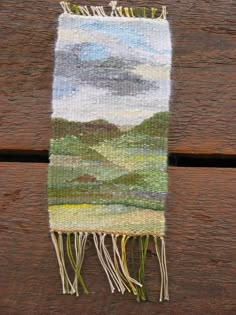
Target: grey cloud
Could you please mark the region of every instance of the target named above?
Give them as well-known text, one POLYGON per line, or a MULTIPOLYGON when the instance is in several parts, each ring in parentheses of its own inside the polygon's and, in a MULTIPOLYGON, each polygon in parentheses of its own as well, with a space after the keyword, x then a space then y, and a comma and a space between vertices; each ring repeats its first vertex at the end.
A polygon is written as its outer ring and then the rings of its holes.
POLYGON ((143 79, 141 76, 135 74, 130 71, 139 63, 135 61, 113 57, 102 60, 88 61, 81 61, 79 55, 82 48, 83 44, 79 44, 72 47, 70 45, 70 50, 68 49, 57 51, 56 56, 56 60, 55 75, 60 76, 62 75, 69 80, 74 80, 70 83, 74 85, 87 84, 92 85, 98 88, 105 88, 110 90, 115 95, 125 96, 126 95, 135 95, 149 90, 158 88, 157 82, 143 79))

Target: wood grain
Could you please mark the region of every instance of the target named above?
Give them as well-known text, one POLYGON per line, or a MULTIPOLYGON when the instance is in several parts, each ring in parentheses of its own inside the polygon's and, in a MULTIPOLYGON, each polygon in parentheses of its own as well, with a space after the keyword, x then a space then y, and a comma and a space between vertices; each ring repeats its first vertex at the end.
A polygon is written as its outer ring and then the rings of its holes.
POLYGON ((143 303, 137 303, 132 296, 115 294, 111 294, 104 274, 97 259, 93 245, 89 242, 84 265, 84 275, 90 289, 90 295, 77 298, 72 296, 62 296, 57 263, 48 230, 47 198, 46 189, 47 165, 34 163, 0 163, 0 181, 5 184, 0 186, 0 200, 1 206, 0 219, 1 231, 0 244, 1 252, 0 259, 1 295, 0 300, 1 314, 53 314, 114 315, 169 314, 174 315, 189 314, 200 315, 205 314, 232 315, 236 313, 236 226, 235 215, 236 201, 235 197, 236 177, 236 169, 194 168, 169 168, 169 190, 168 209, 166 213, 167 225, 167 248, 171 301, 163 304, 156 302, 159 288, 159 279, 156 257, 148 253, 146 280, 148 284, 149 296, 149 302, 143 303))
MULTIPOLYGON (((149 303, 137 304, 133 297, 128 295, 111 294, 104 274, 100 266, 93 246, 89 241, 84 268, 85 279, 90 289, 90 296, 77 298, 61 295, 56 259, 48 232, 47 193, 47 164, 27 163, 0 163, 0 240, 1 314, 37 314, 128 315, 155 314, 174 315, 205 314, 236 315, 236 241, 235 200, 236 170, 219 168, 169 168, 169 186, 168 209, 166 213, 167 225, 167 247, 171 302, 161 304, 157 302, 159 287, 157 262, 151 246, 147 261, 146 279, 149 291, 149 303)), ((169 151, 174 153, 219 154, 236 154, 236 109, 235 105, 236 93, 235 85, 236 61, 236 5, 234 1, 214 0, 166 0, 172 33, 173 53, 171 110, 172 118, 170 129, 169 151)), ((0 81, 0 149, 25 150, 47 150, 50 136, 51 90, 53 67, 53 50, 56 37, 57 16, 61 12, 57 0, 30 0, 26 2, 1 0, 0 7, 1 64, 0 81)), ((164 3, 157 1, 133 1, 122 1, 121 5, 136 6, 159 6, 164 3)), ((92 0, 79 3, 96 5, 107 4, 103 1, 92 0)))
MULTIPOLYGON (((205 1, 183 0, 166 0, 164 4, 168 5, 169 19, 171 25, 173 46, 172 91, 172 98, 171 102, 172 118, 170 130, 169 151, 173 152, 205 154, 236 154, 236 109, 235 105, 236 93, 235 85, 236 61, 236 6, 234 1, 212 0, 205 1)), ((58 1, 50 0, 27 1, 27 4, 17 0, 10 1, 2 0, 0 4, 1 63, 0 84, 1 88, 0 111, 0 134, 1 140, 0 149, 39 150, 47 150, 50 136, 51 91, 53 64, 53 49, 56 36, 57 15, 61 13, 58 1)), ((160 6, 163 2, 143 1, 123 1, 120 5, 139 6, 160 6)), ((101 4, 107 5, 107 2, 91 0, 89 4, 101 4)), ((83 0, 80 4, 88 4, 83 0)))

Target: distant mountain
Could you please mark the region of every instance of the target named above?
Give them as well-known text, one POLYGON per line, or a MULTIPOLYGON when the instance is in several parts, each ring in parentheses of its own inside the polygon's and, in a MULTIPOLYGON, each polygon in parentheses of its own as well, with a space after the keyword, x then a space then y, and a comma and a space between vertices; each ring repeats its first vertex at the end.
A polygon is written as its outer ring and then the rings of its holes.
POLYGON ((69 135, 74 136, 81 139, 85 143, 89 145, 94 145, 105 140, 114 139, 112 138, 118 137, 122 135, 122 131, 115 125, 105 120, 101 119, 96 120, 88 122, 80 122, 70 121, 60 118, 52 118, 52 139, 58 139, 69 135))
POLYGON ((163 137, 167 137, 168 135, 168 130, 170 115, 169 117, 169 112, 160 112, 155 114, 150 118, 146 119, 140 124, 134 127, 130 130, 127 132, 133 134, 137 133, 152 136, 163 137))

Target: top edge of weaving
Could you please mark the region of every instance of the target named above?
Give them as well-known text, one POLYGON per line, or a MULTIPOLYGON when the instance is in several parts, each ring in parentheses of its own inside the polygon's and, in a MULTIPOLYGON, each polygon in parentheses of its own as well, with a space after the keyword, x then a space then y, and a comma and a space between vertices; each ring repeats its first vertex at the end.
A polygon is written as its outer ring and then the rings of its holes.
POLYGON ((63 12, 65 13, 60 14, 59 19, 67 17, 69 18, 76 19, 84 19, 101 20, 105 20, 113 22, 117 21, 128 22, 135 22, 139 21, 151 23, 169 24, 168 20, 158 18, 154 19, 143 17, 134 17, 136 18, 130 17, 124 17, 116 16, 118 17, 106 16, 96 16, 92 15, 88 16, 79 15, 67 13, 63 12))

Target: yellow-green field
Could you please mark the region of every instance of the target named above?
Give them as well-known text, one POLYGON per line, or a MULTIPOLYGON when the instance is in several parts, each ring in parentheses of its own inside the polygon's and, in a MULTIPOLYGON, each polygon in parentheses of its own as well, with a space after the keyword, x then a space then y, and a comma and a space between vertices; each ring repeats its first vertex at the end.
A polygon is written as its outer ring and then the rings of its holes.
POLYGON ((110 232, 125 234, 139 231, 139 234, 146 233, 164 235, 164 212, 162 211, 153 210, 121 205, 103 205, 81 204, 64 204, 62 205, 55 205, 49 206, 50 224, 52 230, 62 230, 71 231, 75 230, 84 231, 110 232))

